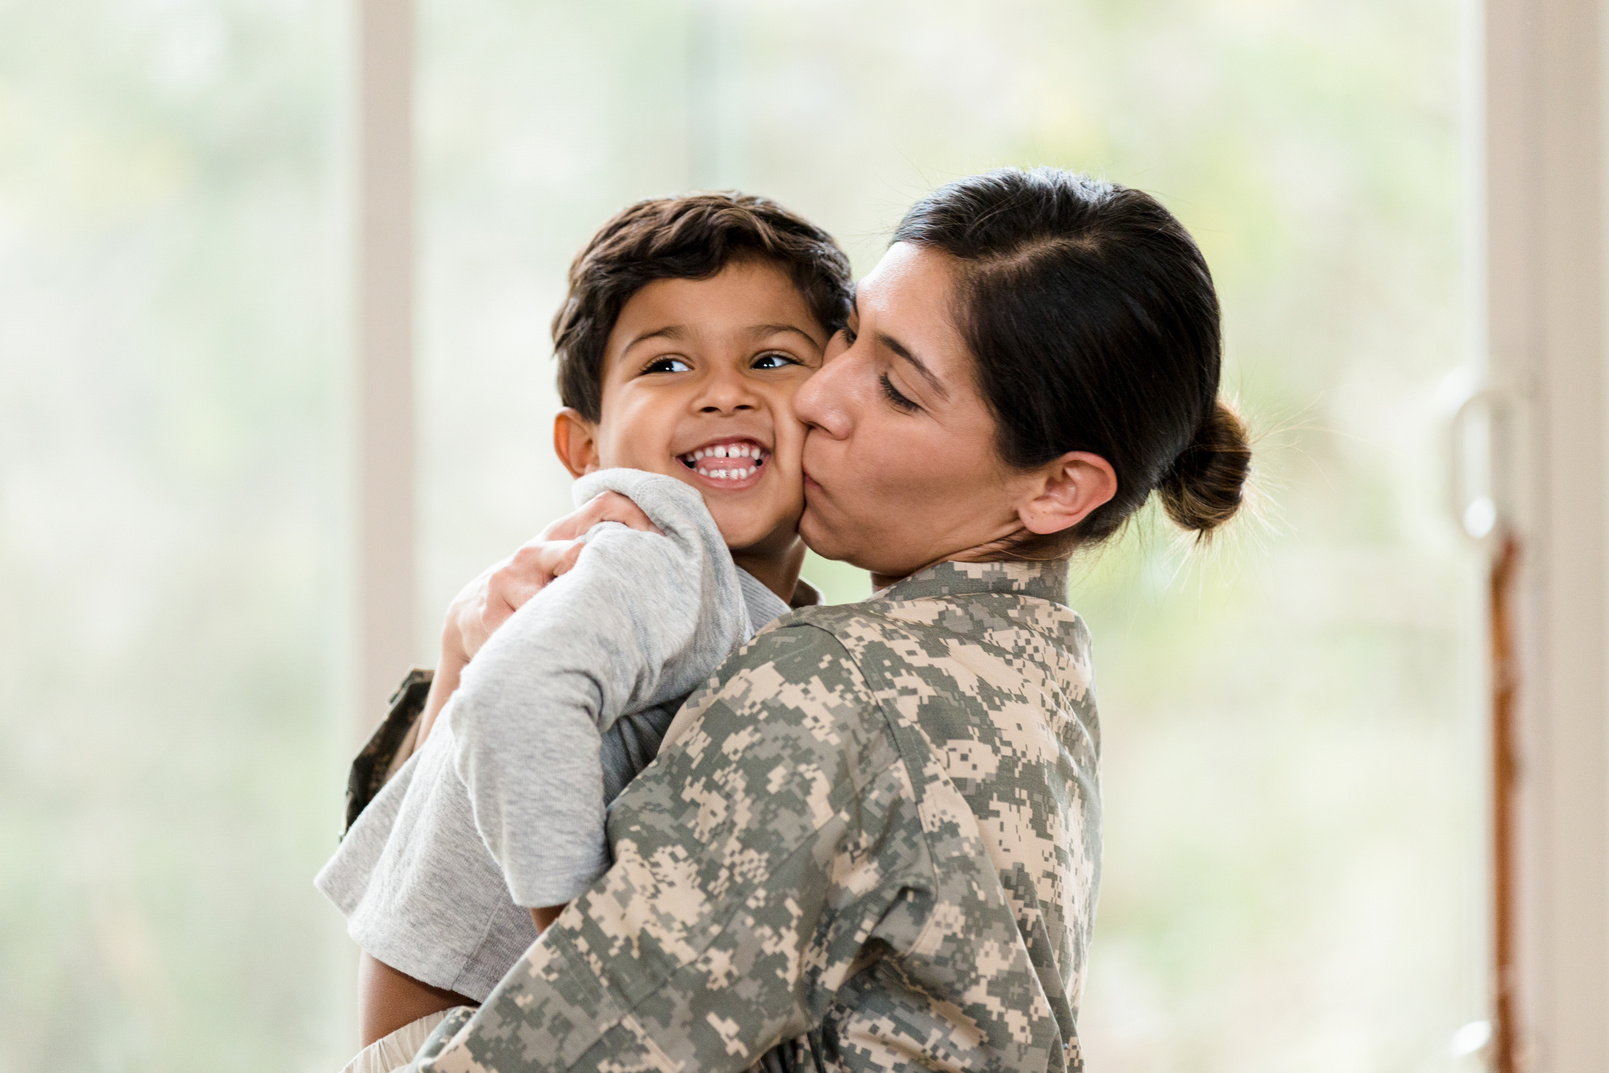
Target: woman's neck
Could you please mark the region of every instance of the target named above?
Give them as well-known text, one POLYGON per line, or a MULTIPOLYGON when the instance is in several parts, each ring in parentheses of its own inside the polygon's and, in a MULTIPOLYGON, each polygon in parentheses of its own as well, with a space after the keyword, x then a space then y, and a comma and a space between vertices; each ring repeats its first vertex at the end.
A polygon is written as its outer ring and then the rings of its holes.
POLYGON ((931 560, 901 574, 889 574, 871 573, 873 592, 879 592, 911 576, 944 562, 981 562, 1004 561, 1013 558, 1008 552, 1016 543, 1029 534, 1025 528, 1017 528, 1013 532, 985 543, 964 547, 931 560))

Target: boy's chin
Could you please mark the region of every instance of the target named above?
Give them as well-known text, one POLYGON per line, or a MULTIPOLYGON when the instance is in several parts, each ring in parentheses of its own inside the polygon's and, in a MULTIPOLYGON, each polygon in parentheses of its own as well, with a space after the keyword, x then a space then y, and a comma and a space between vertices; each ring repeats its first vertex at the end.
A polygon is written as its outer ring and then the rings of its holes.
POLYGON ((728 548, 734 552, 751 552, 763 550, 767 546, 777 542, 775 531, 758 524, 733 525, 723 524, 721 518, 716 516, 716 523, 728 548))

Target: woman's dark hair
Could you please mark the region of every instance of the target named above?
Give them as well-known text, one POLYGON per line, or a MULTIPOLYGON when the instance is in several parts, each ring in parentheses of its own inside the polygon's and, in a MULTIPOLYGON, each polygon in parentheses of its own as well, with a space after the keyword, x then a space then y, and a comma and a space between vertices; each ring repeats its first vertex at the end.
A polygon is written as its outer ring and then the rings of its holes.
POLYGON ((1063 533, 1026 539, 1010 550, 1021 557, 1049 557, 1112 535, 1155 489, 1175 523, 1204 537, 1231 517, 1240 505, 1251 456, 1243 424, 1218 397, 1221 360, 1220 309, 1205 258, 1185 228, 1153 198, 1140 191, 1050 167, 1000 170, 949 183, 918 202, 901 221, 893 239, 939 249, 957 260, 959 279, 956 321, 976 360, 978 382, 998 425, 998 450, 1009 466, 1035 468, 1073 450, 1095 453, 1113 465, 1118 485, 1114 498, 1063 533))
POLYGON ((648 283, 663 279, 708 280, 736 259, 753 258, 773 263, 789 275, 809 308, 829 335, 843 326, 848 316, 853 285, 848 259, 829 234, 769 199, 733 191, 651 199, 631 205, 604 224, 577 256, 569 271, 569 292, 552 325, 561 400, 593 422, 601 419, 603 363, 607 340, 626 302, 648 283))

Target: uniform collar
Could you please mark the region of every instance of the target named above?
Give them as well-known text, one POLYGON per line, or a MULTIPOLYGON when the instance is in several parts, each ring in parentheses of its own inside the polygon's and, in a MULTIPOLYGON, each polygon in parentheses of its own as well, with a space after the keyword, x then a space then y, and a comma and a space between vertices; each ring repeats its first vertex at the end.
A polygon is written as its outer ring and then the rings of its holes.
POLYGON ((1066 604, 1070 562, 1066 557, 1046 561, 1030 562, 1015 561, 978 563, 946 561, 924 569, 884 589, 872 598, 895 600, 928 599, 987 593, 1017 594, 1066 604))

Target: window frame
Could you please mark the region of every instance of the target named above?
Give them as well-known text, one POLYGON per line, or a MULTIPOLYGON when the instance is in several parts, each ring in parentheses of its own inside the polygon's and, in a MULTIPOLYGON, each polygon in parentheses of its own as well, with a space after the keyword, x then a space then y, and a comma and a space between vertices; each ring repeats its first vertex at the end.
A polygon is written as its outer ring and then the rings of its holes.
POLYGON ((1491 463, 1501 515, 1518 539, 1521 557, 1513 591, 1516 657, 1511 823, 1515 850, 1512 875, 1493 874, 1493 905, 1506 889, 1514 905, 1507 981, 1515 1001, 1514 1055, 1494 1054, 1494 1068, 1568 1071, 1609 1068, 1609 660, 1609 336, 1606 332, 1606 211, 1604 60, 1609 48, 1602 5, 1584 0, 1486 0, 1471 59, 1479 68, 1473 208, 1478 240, 1477 356, 1509 419, 1495 422, 1491 463))

